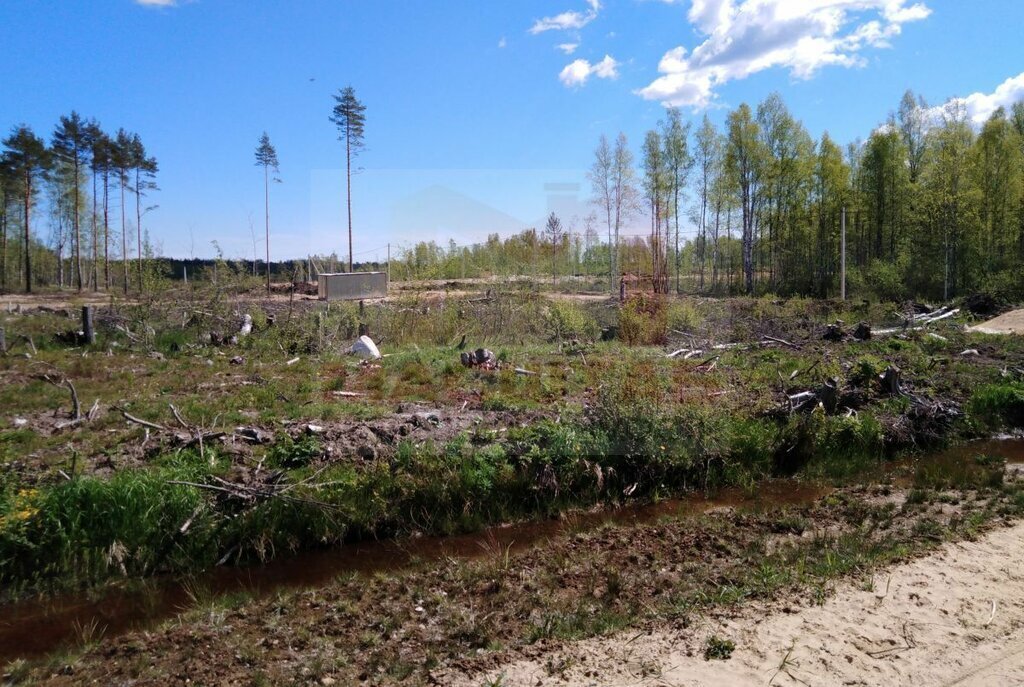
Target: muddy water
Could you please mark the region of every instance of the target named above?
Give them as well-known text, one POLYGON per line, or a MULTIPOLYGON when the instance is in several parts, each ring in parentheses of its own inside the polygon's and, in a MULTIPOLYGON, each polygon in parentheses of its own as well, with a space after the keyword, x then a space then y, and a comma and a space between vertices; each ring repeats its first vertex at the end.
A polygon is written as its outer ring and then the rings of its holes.
POLYGON ((1013 435, 1001 435, 986 440, 967 443, 954 447, 935 456, 934 460, 944 460, 951 461, 972 459, 982 455, 1004 459, 1008 464, 1015 465, 1024 464, 1024 437, 1013 435))
MULTIPOLYGON (((807 504, 828 493, 829 488, 790 480, 770 480, 759 485, 754 493, 729 488, 710 496, 696 494, 683 498, 602 511, 572 512, 557 520, 534 521, 489 528, 477 533, 446 537, 429 537, 357 543, 320 551, 308 552, 262 565, 244 568, 218 568, 189 582, 167 579, 150 580, 127 587, 111 587, 92 594, 65 595, 0 606, 0 662, 50 653, 86 635, 110 637, 155 624, 197 605, 197 598, 208 599, 235 593, 262 596, 281 590, 324 585, 340 574, 399 570, 419 562, 451 557, 468 559, 506 549, 518 552, 568 531, 586 530, 606 524, 639 525, 663 518, 696 516, 719 508, 766 509, 807 504)), ((965 445, 918 460, 953 461, 969 460, 981 454, 1002 457, 1009 463, 1024 464, 1024 437, 1004 437, 965 445)))
POLYGON ((756 510, 806 504, 827 493, 829 488, 788 480, 772 480, 759 485, 754 494, 730 488, 709 496, 702 495, 600 511, 571 512, 559 519, 527 522, 493 527, 471 534, 443 537, 428 537, 355 543, 331 549, 303 553, 263 565, 241 568, 218 568, 191 581, 160 579, 107 588, 91 594, 69 594, 0 606, 0 664, 21 657, 39 656, 69 645, 85 636, 108 638, 154 624, 197 605, 197 598, 208 599, 235 593, 262 596, 281 590, 324 585, 340 574, 399 570, 419 562, 451 557, 468 559, 501 550, 521 551, 565 532, 590 529, 606 524, 632 525, 653 522, 664 517, 683 517, 699 515, 717 508, 730 507, 756 510))

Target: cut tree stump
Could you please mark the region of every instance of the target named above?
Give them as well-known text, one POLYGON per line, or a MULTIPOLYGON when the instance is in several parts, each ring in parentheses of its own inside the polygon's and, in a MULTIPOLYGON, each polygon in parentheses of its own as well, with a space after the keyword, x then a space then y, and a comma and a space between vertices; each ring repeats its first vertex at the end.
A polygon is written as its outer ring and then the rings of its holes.
POLYGON ((879 377, 879 382, 883 391, 893 396, 902 396, 904 393, 901 387, 901 372, 900 368, 894 365, 889 365, 883 373, 879 377))
POLYGON ((872 336, 872 329, 870 324, 862 321, 857 324, 853 332, 853 337, 858 340, 869 340, 872 336))

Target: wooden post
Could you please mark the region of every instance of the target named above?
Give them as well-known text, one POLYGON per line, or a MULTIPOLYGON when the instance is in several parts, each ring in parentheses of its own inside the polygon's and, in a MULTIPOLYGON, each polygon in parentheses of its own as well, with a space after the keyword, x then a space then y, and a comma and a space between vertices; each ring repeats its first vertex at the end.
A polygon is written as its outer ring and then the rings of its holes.
POLYGON ((96 340, 93 317, 93 307, 88 305, 82 307, 82 323, 84 338, 88 344, 95 344, 96 340))
POLYGON ((6 340, 5 329, 2 327, 0 327, 0 355, 6 354, 6 340))
POLYGON ((390 265, 390 242, 387 245, 387 254, 386 273, 389 285, 391 280, 390 265))
POLYGON ((843 206, 841 212, 841 283, 840 287, 841 293, 841 300, 846 301, 846 217, 845 206, 843 206))

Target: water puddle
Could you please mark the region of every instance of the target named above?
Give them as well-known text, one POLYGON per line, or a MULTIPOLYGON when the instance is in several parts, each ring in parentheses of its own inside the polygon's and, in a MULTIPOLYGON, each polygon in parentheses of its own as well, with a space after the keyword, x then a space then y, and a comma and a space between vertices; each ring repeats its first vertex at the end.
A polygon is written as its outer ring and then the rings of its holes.
POLYGON ((33 599, 0 607, 0 664, 14 659, 45 655, 88 636, 108 638, 153 625, 195 606, 197 597, 207 599, 239 593, 260 597, 281 590, 322 586, 343 573, 371 574, 375 572, 400 570, 421 561, 438 560, 447 557, 469 559, 497 551, 521 551, 568 531, 582 531, 608 524, 635 525, 654 522, 662 518, 695 516, 720 508, 765 509, 808 504, 831 491, 828 487, 789 480, 771 480, 758 485, 756 492, 733 489, 608 510, 567 512, 562 518, 491 527, 475 533, 443 537, 419 537, 400 540, 366 541, 325 550, 306 552, 257 566, 217 568, 188 582, 176 579, 155 579, 83 593, 33 599))
POLYGON ((970 460, 980 456, 985 456, 1004 459, 1008 465, 1015 465, 1024 464, 1024 437, 1016 435, 999 435, 989 439, 959 445, 940 453, 935 456, 935 460, 957 461, 962 460, 970 460))

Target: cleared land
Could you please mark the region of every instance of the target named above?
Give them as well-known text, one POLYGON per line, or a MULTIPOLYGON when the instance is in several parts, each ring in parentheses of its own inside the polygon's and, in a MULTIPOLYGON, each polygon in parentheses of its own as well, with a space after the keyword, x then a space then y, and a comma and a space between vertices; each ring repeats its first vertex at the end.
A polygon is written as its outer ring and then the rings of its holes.
POLYGON ((77 333, 80 301, 49 296, 0 314, 9 350, 0 359, 0 573, 10 618, 33 616, 35 644, 18 641, 17 627, 0 628, 7 679, 76 684, 86 681, 429 684, 488 674, 533 658, 554 676, 572 668, 555 659, 568 642, 618 633, 667 633, 686 626, 707 642, 707 618, 739 618, 749 603, 760 609, 825 603, 838 579, 866 585, 880 570, 1016 519, 1024 510, 1021 484, 1005 472, 1002 452, 985 443, 950 455, 943 447, 1024 426, 1024 340, 967 331, 973 317, 955 304, 928 314, 910 304, 762 299, 631 298, 624 306, 600 294, 553 294, 526 280, 497 287, 491 282, 411 285, 361 311, 354 303, 325 305, 294 292, 273 295, 196 285, 138 301, 96 304, 97 342, 89 345, 77 333), (362 328, 369 330, 385 357, 362 361, 344 353, 362 328), (466 368, 459 354, 478 347, 491 349, 496 366, 466 368), (116 598, 153 613, 103 615, 116 598))

